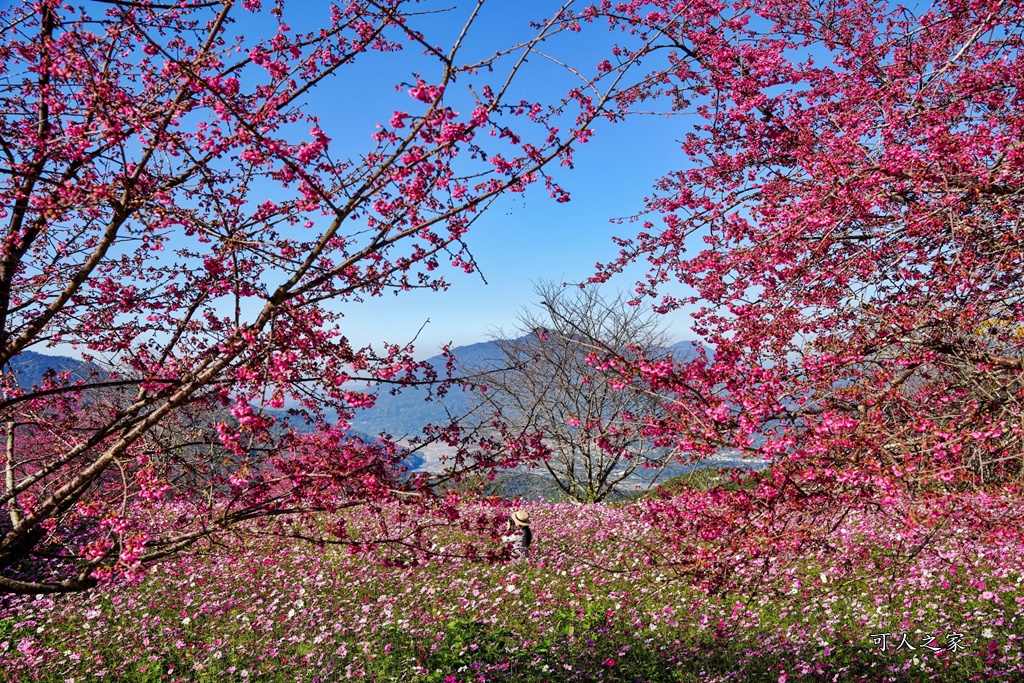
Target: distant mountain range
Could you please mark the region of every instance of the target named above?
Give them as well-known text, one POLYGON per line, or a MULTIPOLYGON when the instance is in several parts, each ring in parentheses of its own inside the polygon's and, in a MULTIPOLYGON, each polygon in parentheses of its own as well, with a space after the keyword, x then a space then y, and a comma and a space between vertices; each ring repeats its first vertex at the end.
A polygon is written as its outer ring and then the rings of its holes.
MULTIPOLYGON (((385 432, 400 440, 422 436, 422 428, 428 424, 446 424, 453 418, 462 417, 472 409, 474 402, 473 394, 455 387, 442 398, 431 398, 426 388, 412 386, 392 395, 387 387, 366 389, 377 393, 374 408, 357 410, 351 424, 353 436, 368 442, 385 432)), ((68 357, 24 351, 11 361, 11 368, 16 371, 19 385, 27 389, 41 384, 46 373, 70 371, 85 376, 92 372, 105 373, 98 366, 68 357)), ((497 341, 488 341, 454 348, 452 352, 459 368, 496 366, 502 357, 497 341)), ((411 470, 437 470, 441 467, 438 447, 431 447, 419 453, 411 453, 404 464, 411 470)), ((522 488, 531 492, 545 487, 532 475, 510 473, 506 477, 515 479, 514 488, 522 488)), ((685 360, 701 346, 698 342, 686 341, 678 343, 667 349, 677 360, 685 360)), ((427 359, 441 377, 445 374, 446 357, 440 355, 427 359)), ((689 470, 690 466, 672 466, 666 477, 689 470)), ((724 457, 718 465, 732 465, 740 463, 724 457)), ((270 411, 282 418, 286 411, 270 411)))
MULTIPOLYGON (((452 417, 460 417, 472 409, 474 401, 473 396, 457 387, 451 390, 441 399, 428 399, 428 390, 420 387, 405 387, 397 395, 393 395, 385 388, 379 390, 374 408, 358 410, 352 422, 352 427, 368 434, 388 433, 396 437, 407 437, 422 436, 421 429, 428 424, 444 424, 452 417)), ((452 352, 459 368, 497 367, 502 357, 497 341, 487 341, 454 348, 452 352)), ((694 354, 701 345, 697 342, 685 341, 675 344, 666 350, 678 360, 683 360, 694 354)), ((439 355, 427 359, 440 376, 444 376, 446 359, 439 355)))
POLYGON ((71 372, 84 378, 93 373, 106 374, 100 367, 92 363, 64 356, 48 355, 26 350, 11 360, 11 367, 17 374, 18 385, 24 389, 29 389, 34 386, 41 386, 45 375, 49 372, 56 373, 71 372))
MULTIPOLYGON (((428 424, 444 424, 454 417, 464 416, 473 407, 473 396, 456 386, 442 398, 431 398, 426 387, 406 387, 392 396, 388 387, 370 388, 378 395, 373 408, 358 410, 352 422, 352 429, 371 438, 383 433, 391 434, 397 438, 421 436, 423 427, 428 424)), ((84 377, 93 372, 103 375, 105 371, 97 365, 65 356, 43 354, 25 350, 11 361, 11 367, 16 372, 19 385, 26 389, 41 385, 46 373, 70 371, 84 377)), ((497 341, 487 341, 454 348, 452 352, 459 368, 477 368, 497 365, 502 358, 497 341)), ((678 359, 685 359, 699 348, 699 342, 686 341, 675 344, 667 350, 678 359)), ((445 375, 446 358, 438 355, 427 359, 441 377, 445 375)))

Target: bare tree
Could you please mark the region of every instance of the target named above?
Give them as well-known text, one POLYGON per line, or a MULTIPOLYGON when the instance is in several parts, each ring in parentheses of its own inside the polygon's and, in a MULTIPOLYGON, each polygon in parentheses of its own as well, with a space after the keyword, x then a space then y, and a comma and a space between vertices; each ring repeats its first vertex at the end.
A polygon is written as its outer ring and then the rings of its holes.
POLYGON ((661 412, 662 401, 651 393, 640 393, 610 379, 593 361, 591 348, 611 349, 624 358, 633 357, 640 348, 650 356, 667 355, 669 342, 662 326, 649 312, 629 304, 623 295, 607 301, 596 287, 571 291, 550 282, 543 282, 534 287, 542 302, 536 307, 522 310, 515 331, 494 336, 501 355, 494 363, 477 369, 489 376, 480 411, 507 433, 540 435, 550 454, 543 464, 559 490, 573 503, 598 502, 605 499, 641 468, 653 468, 657 477, 675 453, 647 435, 646 422, 661 412))

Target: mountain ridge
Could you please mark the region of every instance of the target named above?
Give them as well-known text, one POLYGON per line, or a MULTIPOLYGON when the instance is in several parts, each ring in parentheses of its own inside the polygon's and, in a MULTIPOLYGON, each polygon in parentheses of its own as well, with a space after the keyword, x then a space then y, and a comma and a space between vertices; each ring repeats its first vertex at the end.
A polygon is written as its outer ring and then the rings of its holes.
MULTIPOLYGON (((442 424, 466 414, 472 406, 472 395, 456 387, 451 389, 442 397, 436 397, 428 388, 410 385, 395 393, 383 388, 368 388, 376 397, 375 407, 357 410, 351 424, 352 430, 372 439, 384 432, 400 439, 421 436, 423 427, 429 424, 442 424)), ((16 372, 19 386, 26 389, 40 386, 47 372, 76 372, 84 377, 91 373, 105 375, 106 371, 93 363, 63 355, 52 355, 26 350, 11 360, 9 367, 16 372)), ((499 340, 488 340, 455 347, 451 351, 458 367, 467 368, 485 367, 500 360, 499 340)), ((680 341, 671 346, 666 350, 679 360, 685 360, 702 347, 710 354, 713 350, 697 341, 680 341)), ((441 353, 425 360, 443 377, 448 359, 441 353)))
POLYGON ((10 361, 9 366, 16 374, 16 379, 18 386, 24 389, 41 386, 47 373, 57 373, 68 372, 77 373, 83 378, 95 373, 102 377, 107 374, 104 369, 93 363, 83 360, 61 355, 50 355, 28 350, 24 350, 10 361))
MULTIPOLYGON (((450 390, 443 398, 432 397, 427 389, 420 387, 406 387, 394 395, 387 391, 377 391, 377 400, 373 408, 358 410, 352 421, 353 428, 371 434, 386 432, 398 437, 408 437, 419 436, 423 427, 428 424, 438 424, 448 422, 450 418, 464 415, 470 410, 472 401, 468 394, 457 389, 450 390)), ((452 348, 451 353, 455 359, 457 367, 467 368, 494 367, 501 357, 499 343, 512 340, 490 340, 452 348)), ((676 359, 686 361, 702 347, 710 356, 714 350, 696 341, 679 341, 665 349, 676 359)), ((447 359, 443 354, 425 359, 440 376, 444 376, 447 359)))

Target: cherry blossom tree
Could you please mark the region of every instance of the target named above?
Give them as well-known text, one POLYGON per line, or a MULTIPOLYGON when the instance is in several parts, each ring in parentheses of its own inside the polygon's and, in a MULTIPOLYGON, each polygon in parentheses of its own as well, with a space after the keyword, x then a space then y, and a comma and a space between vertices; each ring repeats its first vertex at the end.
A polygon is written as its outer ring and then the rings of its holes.
POLYGON ((444 290, 446 268, 470 272, 476 267, 465 237, 476 219, 498 196, 538 185, 557 202, 569 199, 547 168, 572 165, 573 146, 586 140, 595 117, 617 115, 611 104, 625 70, 572 68, 564 99, 548 103, 507 95, 544 42, 567 27, 560 21, 540 22, 523 41, 469 57, 467 45, 481 6, 470 7, 462 29, 432 38, 420 26, 437 28, 436 9, 401 0, 348 0, 329 5, 241 0, 98 0, 82 3, 28 0, 0 13, 0 220, 0 363, 4 368, 0 421, 6 424, 5 485, 0 497, 0 591, 37 593, 79 590, 115 576, 133 577, 154 561, 245 520, 345 508, 387 498, 401 486, 395 470, 401 454, 387 439, 369 446, 346 435, 347 411, 373 403, 355 384, 424 382, 436 379, 405 344, 355 349, 344 333, 343 311, 369 298, 420 288, 444 290), (412 51, 417 71, 395 85, 407 94, 403 110, 381 110, 379 127, 365 131, 365 149, 342 148, 331 140, 324 117, 340 113, 311 95, 332 87, 362 108, 373 104, 336 77, 364 63, 386 63, 412 51), (32 387, 20 386, 9 365, 22 351, 60 344, 77 350, 97 370, 87 377, 61 372, 32 387), (315 30, 291 29, 289 17, 305 22, 316 12, 324 18, 315 30))
MULTIPOLYGON (((658 180, 642 211, 631 219, 637 231, 618 240, 619 256, 600 266, 594 281, 605 281, 635 262, 648 266, 636 297, 664 313, 691 312, 694 329, 715 351, 682 364, 621 358, 609 348, 595 348, 591 361, 636 391, 672 395, 660 431, 696 459, 731 450, 773 465, 736 496, 743 504, 728 514, 758 538, 781 540, 784 528, 827 545, 827 535, 851 508, 883 508, 935 490, 993 485, 1015 486, 1022 474, 1024 335, 1022 204, 1024 196, 1023 8, 1017 2, 944 0, 922 9, 851 0, 832 2, 654 2, 600 3, 562 18, 571 25, 608 24, 623 36, 611 61, 642 58, 649 71, 642 85, 621 94, 619 105, 636 109, 658 108, 681 119, 679 170, 658 180), (782 503, 796 515, 781 516, 782 503)), ((961 526, 950 519, 934 521, 936 528, 961 526)))

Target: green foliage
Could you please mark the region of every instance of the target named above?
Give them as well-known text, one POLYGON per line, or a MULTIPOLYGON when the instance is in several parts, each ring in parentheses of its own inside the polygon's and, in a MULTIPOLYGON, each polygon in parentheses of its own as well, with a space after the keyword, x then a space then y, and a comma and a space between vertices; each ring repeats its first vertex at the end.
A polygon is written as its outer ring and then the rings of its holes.
POLYGON ((517 663, 526 653, 515 633, 511 629, 490 627, 474 619, 454 619, 449 621, 431 643, 395 627, 389 627, 384 631, 385 655, 376 657, 370 664, 369 671, 379 680, 397 680, 402 672, 414 668, 419 672, 417 680, 433 683, 444 683, 447 678, 454 675, 459 680, 470 680, 477 670, 496 668, 508 670, 518 669, 517 663))
POLYGON ((705 491, 722 486, 729 490, 735 490, 741 486, 748 486, 754 483, 760 475, 758 471, 731 467, 716 468, 712 467, 697 467, 684 474, 672 477, 645 494, 645 497, 661 495, 674 495, 686 490, 705 491), (742 483, 738 485, 734 480, 738 474, 742 483))

